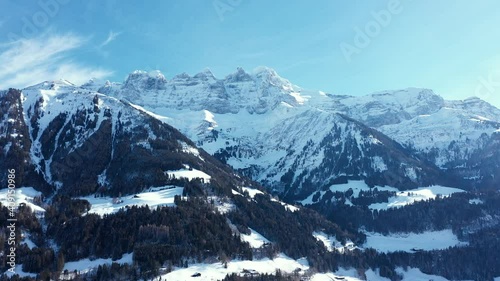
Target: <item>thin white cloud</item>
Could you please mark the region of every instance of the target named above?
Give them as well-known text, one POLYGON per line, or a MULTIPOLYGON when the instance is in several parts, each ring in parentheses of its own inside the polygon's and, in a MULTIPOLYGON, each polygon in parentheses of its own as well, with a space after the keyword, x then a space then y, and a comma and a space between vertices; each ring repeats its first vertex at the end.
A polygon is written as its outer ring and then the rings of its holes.
POLYGON ((80 64, 71 60, 70 56, 71 52, 83 46, 86 42, 82 37, 71 34, 63 35, 44 35, 40 37, 21 40, 0 46, 0 89, 5 89, 10 87, 17 88, 22 88, 48 80, 65 79, 76 84, 80 84, 85 82, 92 77, 99 78, 103 78, 113 73, 104 69, 86 66, 80 64))
POLYGON ((116 32, 116 33, 111 30, 108 35, 107 39, 98 46, 101 48, 107 45, 116 39, 122 32, 116 32))

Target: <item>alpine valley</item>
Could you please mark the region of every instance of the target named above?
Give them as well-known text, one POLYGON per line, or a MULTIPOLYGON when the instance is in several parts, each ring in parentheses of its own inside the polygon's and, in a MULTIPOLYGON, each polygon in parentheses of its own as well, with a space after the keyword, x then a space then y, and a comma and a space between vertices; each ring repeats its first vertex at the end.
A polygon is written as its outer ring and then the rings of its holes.
POLYGON ((183 73, 168 79, 158 71, 133 71, 123 83, 93 80, 78 86, 64 80, 44 82, 21 90, 9 89, 0 92, 0 177, 3 184, 14 169, 17 194, 16 265, 9 266, 7 220, 10 214, 8 190, 2 186, 0 220, 0 264, 5 272, 0 280, 432 280, 498 280, 500 271, 500 109, 478 98, 446 100, 429 89, 411 88, 373 93, 365 96, 346 96, 304 89, 279 76, 272 68, 260 67, 249 73, 241 68, 221 79, 217 78, 207 69, 193 76, 183 73))

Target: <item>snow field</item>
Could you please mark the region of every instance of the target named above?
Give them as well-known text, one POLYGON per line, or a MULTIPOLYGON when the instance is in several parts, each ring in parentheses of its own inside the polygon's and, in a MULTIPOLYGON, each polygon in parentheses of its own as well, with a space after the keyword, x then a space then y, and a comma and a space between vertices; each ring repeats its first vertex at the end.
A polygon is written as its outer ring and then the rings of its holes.
POLYGON ((143 206, 147 205, 151 208, 154 208, 158 206, 174 206, 174 199, 175 195, 182 196, 183 191, 183 187, 168 186, 163 187, 158 187, 153 189, 153 191, 139 193, 135 195, 128 195, 121 198, 121 202, 117 203, 113 203, 113 198, 109 197, 102 197, 94 198, 94 196, 88 196, 79 198, 89 201, 91 205, 91 209, 87 213, 94 213, 103 216, 106 214, 112 214, 127 206, 143 206))

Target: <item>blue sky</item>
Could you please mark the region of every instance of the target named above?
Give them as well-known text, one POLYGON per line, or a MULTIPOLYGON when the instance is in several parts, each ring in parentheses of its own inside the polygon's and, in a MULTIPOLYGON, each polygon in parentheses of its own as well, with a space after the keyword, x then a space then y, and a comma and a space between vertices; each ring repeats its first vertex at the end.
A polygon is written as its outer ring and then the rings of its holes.
POLYGON ((477 95, 500 108, 500 18, 498 14, 500 2, 492 0, 469 1, 461 0, 422 1, 408 0, 362 1, 320 0, 315 1, 295 0, 184 0, 180 1, 54 0, 21 1, 2 0, 0 15, 0 88, 22 87, 50 79, 64 78, 79 84, 93 76, 114 81, 123 81, 129 72, 137 69, 148 70, 160 69, 168 78, 183 72, 193 75, 207 67, 218 77, 222 78, 240 66, 249 71, 263 65, 273 68, 283 77, 304 88, 321 90, 336 94, 362 95, 381 90, 415 87, 429 88, 448 99, 461 99, 477 95))

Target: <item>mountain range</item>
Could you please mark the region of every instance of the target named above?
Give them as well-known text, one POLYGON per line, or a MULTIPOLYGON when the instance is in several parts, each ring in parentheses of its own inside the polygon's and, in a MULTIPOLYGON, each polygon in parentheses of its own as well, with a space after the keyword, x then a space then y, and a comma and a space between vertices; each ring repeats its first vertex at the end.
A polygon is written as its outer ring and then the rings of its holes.
MULTIPOLYGON (((446 100, 428 89, 411 88, 373 93, 363 96, 338 95, 302 88, 279 76, 272 68, 260 67, 250 72, 240 69, 219 80, 207 69, 193 76, 183 73, 168 79, 159 71, 133 71, 123 83, 91 80, 81 86, 65 80, 47 81, 25 88, 0 91, 0 179, 7 182, 8 170, 15 169, 17 184, 24 193, 38 195, 23 200, 35 213, 21 208, 23 231, 36 242, 19 249, 24 271, 39 273, 48 265, 61 274, 65 260, 76 262, 88 258, 111 258, 115 261, 133 252, 133 266, 122 270, 127 273, 139 271, 142 278, 151 278, 170 271, 173 267, 187 267, 187 263, 208 261, 215 256, 224 263, 268 256, 274 258, 284 253, 298 271, 307 268, 334 271, 340 266, 357 268, 360 276, 373 273, 372 269, 392 280, 398 280, 397 266, 417 265, 431 273, 439 273, 451 278, 471 277, 475 272, 449 271, 459 264, 452 259, 465 248, 431 248, 428 256, 414 246, 403 259, 397 252, 389 256, 363 249, 363 245, 378 245, 366 237, 386 237, 366 230, 384 233, 402 231, 412 232, 439 231, 450 236, 451 246, 459 244, 456 235, 470 243, 469 254, 488 259, 477 264, 494 264, 492 257, 487 230, 500 224, 500 213, 497 208, 500 168, 500 109, 480 99, 446 100), (437 258, 447 258, 438 272, 432 270, 437 258), (419 197, 431 200, 412 205, 419 197), (412 206, 398 209, 388 208, 408 205, 412 206), (409 200, 398 205, 401 197, 409 200), (423 194, 429 190, 441 194, 423 194), (120 242, 107 244, 108 239, 120 242)), ((484 274, 499 276, 494 270, 484 274)))
POLYGON ((138 71, 131 73, 124 83, 98 83, 91 81, 81 87, 121 99, 139 106, 147 113, 177 128, 202 148, 239 171, 278 193, 300 198, 323 186, 352 179, 361 179, 372 185, 388 185, 403 189, 432 184, 440 184, 468 189, 494 189, 499 186, 500 162, 500 110, 488 103, 477 98, 453 101, 445 100, 431 90, 414 88, 373 93, 365 96, 345 96, 303 89, 278 75, 272 68, 260 67, 249 73, 240 68, 222 79, 217 79, 208 69, 191 77, 184 73, 167 80, 159 71, 149 73, 138 71))

